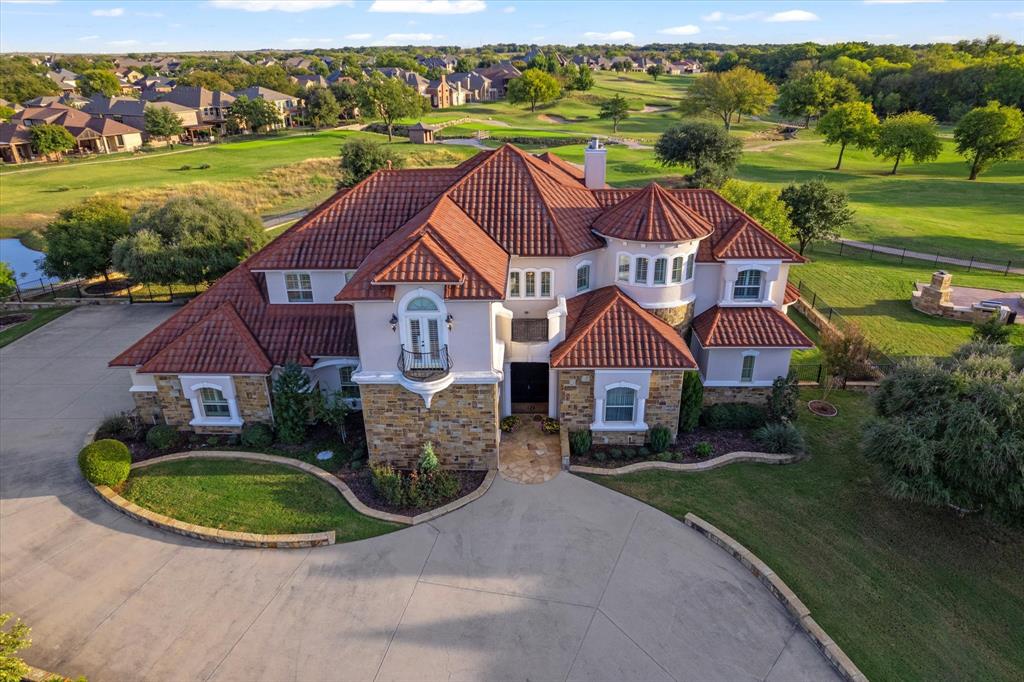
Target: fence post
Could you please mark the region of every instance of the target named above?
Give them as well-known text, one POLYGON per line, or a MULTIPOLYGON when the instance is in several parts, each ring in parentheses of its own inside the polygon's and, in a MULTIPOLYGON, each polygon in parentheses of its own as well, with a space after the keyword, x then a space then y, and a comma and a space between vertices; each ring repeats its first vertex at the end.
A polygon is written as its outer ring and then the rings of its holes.
POLYGON ((970 259, 970 260, 967 271, 970 272, 972 268, 973 264, 973 261, 975 257, 972 255, 970 259))
POLYGON ((843 248, 845 243, 842 241, 840 241, 840 245, 839 254, 837 254, 841 256, 843 252, 843 248))
POLYGON ((822 366, 820 363, 818 366, 817 373, 816 381, 820 386, 821 382, 822 366))
POLYGON ((938 264, 940 255, 937 253, 936 252, 935 262, 936 266, 938 264))
POLYGON ((904 262, 906 252, 906 248, 904 248, 901 255, 901 259, 900 264, 902 265, 904 262))
POLYGON ((1004 272, 1004 276, 1007 276, 1012 262, 1012 260, 1008 260, 1006 268, 1004 272))
POLYGON ((831 322, 832 318, 832 316, 834 309, 835 308, 829 307, 828 317, 828 321, 831 322))
POLYGON ((871 248, 869 255, 869 259, 873 259, 873 255, 875 251, 875 244, 872 243, 871 248))

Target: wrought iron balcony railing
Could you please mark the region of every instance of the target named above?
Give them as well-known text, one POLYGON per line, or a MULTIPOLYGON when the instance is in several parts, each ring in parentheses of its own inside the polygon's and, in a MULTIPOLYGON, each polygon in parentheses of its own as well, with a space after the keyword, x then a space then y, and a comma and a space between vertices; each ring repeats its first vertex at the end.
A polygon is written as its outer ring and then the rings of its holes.
POLYGON ((447 344, 434 351, 420 352, 411 351, 402 346, 398 362, 398 368, 406 378, 416 381, 430 381, 444 377, 450 372, 452 364, 447 344))

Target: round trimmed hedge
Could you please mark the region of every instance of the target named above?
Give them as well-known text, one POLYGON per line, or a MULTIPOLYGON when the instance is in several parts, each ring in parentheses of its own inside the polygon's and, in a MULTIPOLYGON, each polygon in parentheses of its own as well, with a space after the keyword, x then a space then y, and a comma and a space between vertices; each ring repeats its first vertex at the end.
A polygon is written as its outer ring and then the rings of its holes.
POLYGON ((80 451, 78 459, 80 467, 85 477, 94 485, 104 485, 115 487, 123 483, 129 475, 131 462, 131 455, 126 445, 118 440, 110 439, 101 439, 86 446, 80 451))

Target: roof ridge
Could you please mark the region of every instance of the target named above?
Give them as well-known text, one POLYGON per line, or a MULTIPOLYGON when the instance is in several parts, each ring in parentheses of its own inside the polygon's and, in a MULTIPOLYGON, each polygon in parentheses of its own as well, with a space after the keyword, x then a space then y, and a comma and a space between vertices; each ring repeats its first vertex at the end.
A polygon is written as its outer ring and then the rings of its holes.
POLYGON ((738 238, 742 231, 744 225, 750 222, 743 216, 738 216, 724 233, 718 243, 713 247, 713 251, 717 253, 725 250, 733 244, 738 238))
MULTIPOLYGON (((145 361, 139 365, 143 367, 159 360, 166 353, 172 352, 173 347, 194 332, 201 326, 214 319, 221 314, 226 314, 228 323, 239 335, 242 342, 250 351, 257 355, 256 359, 271 367, 274 365, 256 340, 249 328, 241 318, 231 301, 225 300, 210 310, 145 361)), ((166 321, 173 319, 176 315, 166 321)))
POLYGON ((410 236, 416 235, 407 246, 397 254, 381 269, 374 274, 371 283, 379 283, 405 259, 410 256, 413 252, 422 248, 427 250, 448 273, 460 280, 465 281, 465 273, 462 266, 453 256, 442 249, 434 233, 436 229, 427 220, 422 227, 417 228, 410 236), (458 272, 452 269, 445 260, 451 261, 458 268, 458 272))
POLYGON ((601 320, 615 302, 618 296, 622 293, 617 285, 612 284, 595 290, 589 294, 589 298, 584 304, 580 313, 581 317, 600 294, 611 289, 608 301, 599 305, 591 319, 578 331, 574 328, 571 332, 574 338, 571 343, 566 344, 564 349, 560 349, 558 354, 559 358, 563 357, 576 347, 601 320))
POLYGON ((226 307, 227 313, 229 318, 229 322, 240 334, 244 343, 249 347, 251 351, 258 353, 260 359, 273 366, 264 349, 259 344, 251 330, 242 318, 233 303, 226 299, 222 304, 216 307, 212 312, 216 312, 221 309, 226 307))

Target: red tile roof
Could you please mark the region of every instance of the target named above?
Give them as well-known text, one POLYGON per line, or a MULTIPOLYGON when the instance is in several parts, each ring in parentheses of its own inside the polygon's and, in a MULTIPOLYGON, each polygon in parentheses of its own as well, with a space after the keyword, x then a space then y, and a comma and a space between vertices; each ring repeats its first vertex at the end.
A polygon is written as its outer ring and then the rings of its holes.
POLYGON ((789 347, 810 348, 815 345, 783 312, 771 307, 725 307, 713 306, 694 319, 692 327, 694 333, 704 347, 789 347))
POLYGON ((801 295, 799 288, 795 285, 787 281, 783 301, 783 305, 787 305, 795 302, 800 299, 801 295))
POLYGON ((717 260, 738 259, 745 259, 790 260, 794 251, 770 233, 754 224, 751 220, 745 217, 739 217, 735 222, 717 241, 712 247, 712 253, 717 260))
POLYGON ((570 299, 567 303, 568 313, 566 338, 552 350, 550 357, 551 368, 695 368, 696 364, 678 331, 663 320, 642 308, 614 284, 570 299))
POLYGON ((272 369, 273 365, 238 314, 231 302, 225 301, 189 328, 147 361, 139 370, 145 373, 184 373, 266 374, 272 369))
POLYGON ((711 224, 667 190, 653 182, 645 188, 635 192, 605 210, 592 225, 593 229, 605 236, 643 242, 677 242, 703 238, 715 231, 711 224))
POLYGON ((401 282, 427 282, 460 283, 465 280, 465 274, 461 267, 446 253, 443 246, 428 234, 421 234, 410 246, 371 280, 373 284, 401 282))

